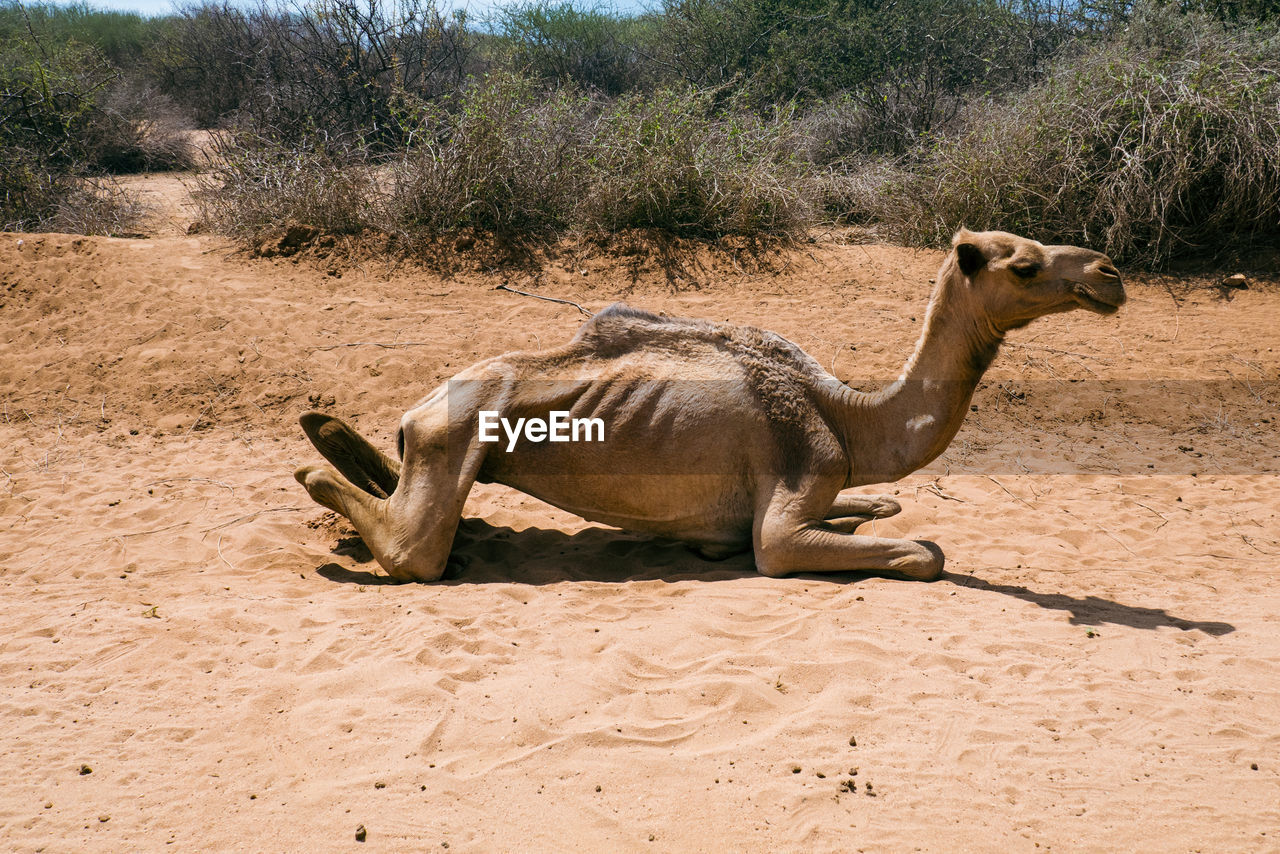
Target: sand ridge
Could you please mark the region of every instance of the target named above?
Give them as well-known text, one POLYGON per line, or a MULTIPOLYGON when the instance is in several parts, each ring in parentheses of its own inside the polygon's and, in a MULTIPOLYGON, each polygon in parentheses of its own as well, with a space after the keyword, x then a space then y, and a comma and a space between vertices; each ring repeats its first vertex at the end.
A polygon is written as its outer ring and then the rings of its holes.
MULTIPOLYGON (((367 850, 874 850, 1270 850, 1280 834, 1280 634, 1272 579, 1280 557, 1275 394, 1278 291, 1264 282, 1232 297, 1135 281, 1130 304, 1112 321, 1077 314, 1048 318, 1010 338, 953 447, 928 469, 890 487, 906 508, 875 533, 933 538, 948 552, 948 577, 929 586, 850 576, 764 579, 746 555, 711 564, 677 545, 598 527, 496 485, 476 486, 455 552, 467 566, 439 585, 390 585, 344 523, 309 502, 290 472, 317 458, 295 423, 308 407, 334 411, 389 451, 400 414, 441 380, 483 356, 566 340, 583 319, 574 309, 493 290, 494 276, 363 265, 334 276, 306 263, 245 259, 216 238, 174 231, 146 240, 0 234, 0 589, 3 599, 0 837, 11 850, 349 850, 363 824, 367 850)), ((919 330, 938 253, 825 241, 768 270, 709 269, 681 287, 625 274, 604 254, 506 280, 597 309, 619 297, 653 310, 765 326, 795 340, 846 381, 874 384, 895 375, 919 330)))

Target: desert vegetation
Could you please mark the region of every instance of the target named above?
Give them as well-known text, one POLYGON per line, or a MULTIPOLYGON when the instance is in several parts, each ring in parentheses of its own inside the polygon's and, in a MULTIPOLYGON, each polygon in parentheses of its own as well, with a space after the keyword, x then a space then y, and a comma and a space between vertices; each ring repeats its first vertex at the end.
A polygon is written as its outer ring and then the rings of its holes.
POLYGON ((184 132, 190 125, 185 115, 142 74, 124 72, 133 57, 143 53, 158 24, 133 15, 93 11, 83 5, 65 8, 12 4, 0 7, 0 225, 9 230, 63 230, 90 233, 128 233, 141 212, 141 206, 113 183, 110 176, 132 172, 190 167, 193 158, 184 132))
POLYGON ((569 0, 513 3, 479 16, 418 0, 268 0, 250 8, 205 1, 157 18, 11 2, 0 9, 0 221, 7 228, 127 233, 133 205, 110 181, 118 173, 190 166, 187 129, 216 129, 217 158, 201 175, 199 199, 207 225, 250 243, 291 221, 334 233, 378 232, 404 253, 466 229, 541 238, 643 227, 711 239, 723 235, 794 235, 821 224, 843 221, 912 245, 938 245, 958 226, 1006 229, 1095 247, 1124 262, 1158 266, 1185 258, 1210 258, 1280 245, 1280 6, 1272 0, 1229 2, 1049 2, 1041 0, 669 0, 647 11, 623 12, 569 0))

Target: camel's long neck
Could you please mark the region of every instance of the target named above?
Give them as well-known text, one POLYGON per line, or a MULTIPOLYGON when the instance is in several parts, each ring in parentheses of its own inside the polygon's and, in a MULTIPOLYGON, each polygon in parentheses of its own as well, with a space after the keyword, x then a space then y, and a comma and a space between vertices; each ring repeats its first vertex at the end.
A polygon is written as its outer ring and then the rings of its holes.
POLYGON ((868 394, 851 393, 845 421, 845 444, 850 456, 853 484, 894 481, 929 463, 946 449, 967 415, 973 391, 998 351, 1003 336, 972 303, 973 296, 949 260, 942 271, 925 319, 922 335, 900 378, 879 392, 868 394))

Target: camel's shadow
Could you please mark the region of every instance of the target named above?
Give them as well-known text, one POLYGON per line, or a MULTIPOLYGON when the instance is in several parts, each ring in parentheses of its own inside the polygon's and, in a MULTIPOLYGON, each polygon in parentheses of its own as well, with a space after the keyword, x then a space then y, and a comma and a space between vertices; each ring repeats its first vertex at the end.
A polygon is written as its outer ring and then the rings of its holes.
POLYGON ((1170 614, 1163 609, 1125 605, 1098 596, 1075 597, 1060 593, 1040 593, 1020 585, 993 583, 977 577, 947 574, 946 578, 963 587, 1008 595, 1034 604, 1042 608, 1071 611, 1070 624, 1095 626, 1107 623, 1151 630, 1163 627, 1172 627, 1187 631, 1196 629, 1213 636, 1221 636, 1236 631, 1235 626, 1227 622, 1186 620, 1170 614))
MULTIPOLYGON (((580 581, 619 583, 648 580, 673 582, 686 580, 723 581, 756 575, 752 553, 746 552, 718 561, 707 561, 682 543, 601 527, 589 527, 571 534, 560 530, 531 527, 520 530, 491 524, 480 519, 464 518, 461 522, 451 550, 449 567, 443 579, 435 584, 452 585, 511 583, 542 585, 580 581)), ((350 570, 331 563, 318 568, 318 573, 333 581, 371 585, 401 583, 380 573, 358 535, 341 538, 333 551, 370 566, 370 571, 350 570)))
MULTIPOLYGON (((721 582, 756 576, 753 556, 749 551, 717 562, 704 559, 683 544, 596 526, 573 533, 533 527, 520 530, 492 525, 480 519, 462 519, 451 553, 449 570, 437 585, 454 586, 497 583, 544 585, 568 582, 624 583, 642 581, 680 581, 721 582)), ((1069 611, 1071 625, 1113 624, 1148 630, 1168 627, 1220 636, 1236 631, 1233 625, 1223 622, 1185 620, 1160 609, 1127 605, 1096 596, 1075 597, 1062 593, 1041 593, 1020 585, 994 583, 972 575, 945 573, 940 580, 973 590, 1011 596, 1047 609, 1069 611)), ((333 562, 318 567, 317 573, 334 582, 367 585, 402 584, 377 570, 351 570, 333 562)), ((864 572, 797 574, 798 578, 839 585, 862 582, 870 576, 864 572)), ((333 553, 350 556, 362 564, 372 564, 372 558, 357 536, 340 539, 333 553)))

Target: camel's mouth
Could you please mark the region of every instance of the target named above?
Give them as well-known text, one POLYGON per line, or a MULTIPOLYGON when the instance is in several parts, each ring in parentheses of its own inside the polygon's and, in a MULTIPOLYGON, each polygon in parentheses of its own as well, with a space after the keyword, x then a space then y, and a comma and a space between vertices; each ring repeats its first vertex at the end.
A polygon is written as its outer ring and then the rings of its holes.
POLYGON ((1117 301, 1110 301, 1102 298, 1083 283, 1075 282, 1072 287, 1073 294, 1082 307, 1101 315, 1111 315, 1117 312, 1125 300, 1122 290, 1117 301))

